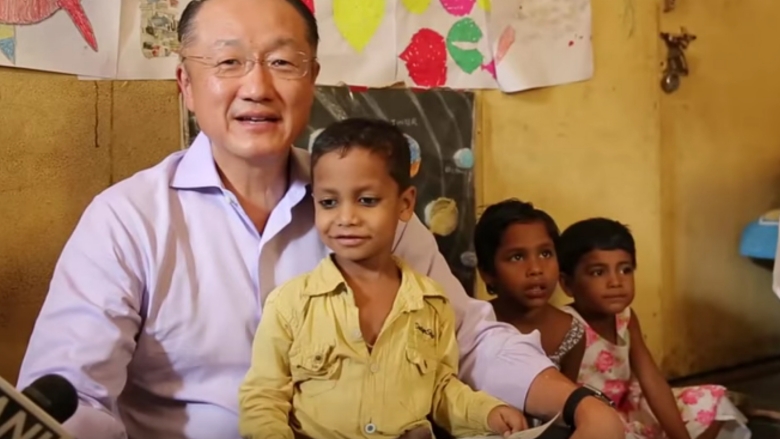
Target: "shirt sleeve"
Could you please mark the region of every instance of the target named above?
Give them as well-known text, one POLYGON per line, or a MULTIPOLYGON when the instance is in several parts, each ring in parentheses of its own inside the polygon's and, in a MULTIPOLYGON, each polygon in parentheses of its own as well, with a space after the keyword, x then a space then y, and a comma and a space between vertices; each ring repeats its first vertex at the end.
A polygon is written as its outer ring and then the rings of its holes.
POLYGON ((430 277, 441 285, 449 298, 455 313, 457 339, 460 351, 460 378, 474 388, 484 391, 523 411, 528 390, 536 376, 544 370, 554 366, 542 350, 539 332, 535 331, 529 334, 522 334, 510 325, 498 322, 491 306, 488 302, 469 297, 460 282, 452 273, 445 259, 440 253, 435 239, 432 234, 422 223, 416 215, 408 223, 400 223, 397 231, 394 253, 406 261, 413 269, 430 277))
POLYGON ((491 433, 487 421, 489 412, 494 408, 505 403, 483 392, 476 392, 457 378, 459 352, 454 329, 455 315, 449 304, 445 304, 440 309, 438 333, 439 363, 436 371, 434 396, 432 410, 433 418, 436 424, 446 429, 455 437, 476 436, 491 433))
POLYGON ((294 435, 289 423, 289 413, 292 406, 293 386, 290 368, 289 352, 293 339, 290 323, 291 307, 288 300, 293 291, 285 291, 288 283, 271 293, 265 302, 260 322, 253 343, 252 356, 250 368, 239 390, 239 431, 243 438, 256 439, 294 439, 294 435))
POLYGON ((75 414, 64 423, 64 429, 80 439, 125 439, 127 434, 117 415, 116 401, 126 382, 128 366, 136 346, 135 337, 141 325, 141 308, 143 285, 141 256, 134 239, 114 208, 98 195, 87 208, 65 246, 55 268, 49 290, 34 327, 22 365, 17 385, 21 389, 45 374, 59 374, 71 382, 78 391, 79 406, 75 414))

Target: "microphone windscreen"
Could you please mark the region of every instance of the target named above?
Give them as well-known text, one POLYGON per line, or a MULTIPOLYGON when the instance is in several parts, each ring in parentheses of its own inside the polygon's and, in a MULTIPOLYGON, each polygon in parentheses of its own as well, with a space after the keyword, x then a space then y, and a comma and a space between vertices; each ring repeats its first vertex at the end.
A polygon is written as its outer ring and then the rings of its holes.
POLYGON ((61 376, 53 374, 41 376, 21 392, 24 395, 42 409, 59 423, 62 424, 76 412, 78 405, 78 397, 76 389, 68 380, 61 376))

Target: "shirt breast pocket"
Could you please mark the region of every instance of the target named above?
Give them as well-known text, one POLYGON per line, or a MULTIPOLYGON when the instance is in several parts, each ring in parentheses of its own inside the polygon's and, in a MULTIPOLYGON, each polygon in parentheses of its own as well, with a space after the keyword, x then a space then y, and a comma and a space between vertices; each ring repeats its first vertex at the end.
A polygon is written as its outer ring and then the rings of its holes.
POLYGON ((436 384, 436 376, 439 363, 435 347, 423 345, 406 346, 404 358, 403 371, 405 384, 402 386, 408 393, 400 400, 411 415, 418 419, 423 419, 431 412, 436 384))
POLYGON ((304 347, 290 357, 291 374, 294 385, 306 396, 315 396, 331 390, 335 387, 340 376, 341 361, 334 353, 334 344, 316 344, 304 347))

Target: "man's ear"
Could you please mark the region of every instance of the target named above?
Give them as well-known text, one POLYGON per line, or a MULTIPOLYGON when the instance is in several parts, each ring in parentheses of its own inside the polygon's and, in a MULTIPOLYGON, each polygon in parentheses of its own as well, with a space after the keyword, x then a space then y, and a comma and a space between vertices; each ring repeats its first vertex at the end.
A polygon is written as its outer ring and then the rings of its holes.
POLYGON ((311 65, 310 74, 312 83, 316 83, 316 80, 321 69, 321 67, 318 61, 314 60, 311 65))
POLYGON ((408 222, 411 218, 414 213, 414 210, 416 202, 416 189, 414 186, 410 186, 400 194, 400 209, 399 216, 400 220, 404 222, 408 222))
POLYGON ((194 100, 192 96, 192 82, 189 73, 182 62, 176 67, 176 78, 177 84, 186 106, 189 111, 194 112, 194 100))

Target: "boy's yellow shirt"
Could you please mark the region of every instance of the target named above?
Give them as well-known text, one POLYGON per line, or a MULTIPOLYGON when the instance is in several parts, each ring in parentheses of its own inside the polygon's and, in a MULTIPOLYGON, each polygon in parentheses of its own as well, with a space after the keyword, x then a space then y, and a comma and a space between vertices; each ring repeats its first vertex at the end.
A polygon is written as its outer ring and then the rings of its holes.
POLYGON ((311 272, 297 277, 277 288, 267 298, 254 342, 251 367, 240 390, 240 431, 243 437, 291 439, 301 435, 314 439, 397 438, 406 431, 421 426, 429 426, 426 416, 431 414, 437 423, 459 437, 488 434, 487 414, 503 402, 483 392, 475 392, 457 378, 459 355, 455 331, 455 315, 444 292, 433 280, 412 270, 401 259, 395 259, 403 275, 396 301, 370 354, 363 339, 353 295, 331 258, 326 258, 311 272))

